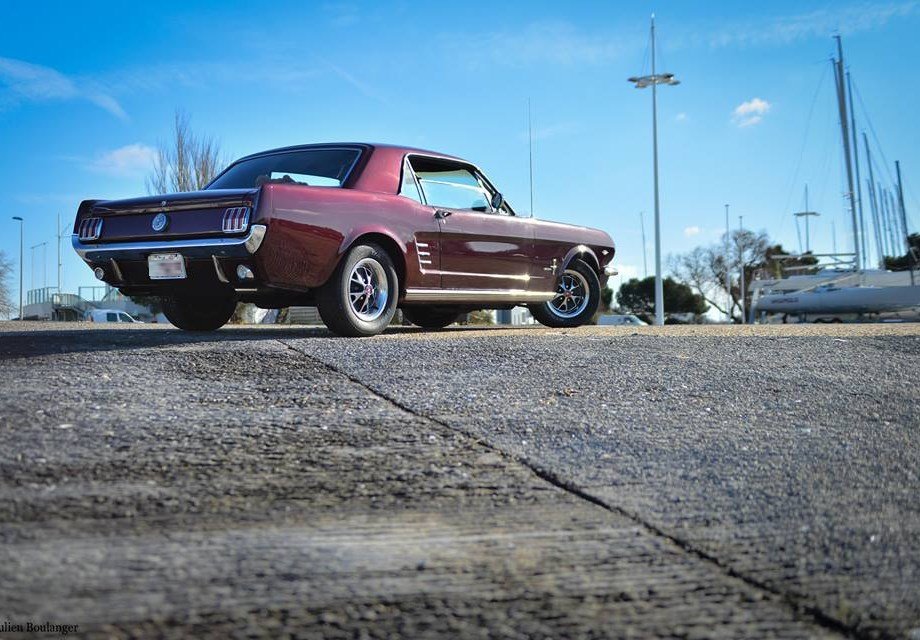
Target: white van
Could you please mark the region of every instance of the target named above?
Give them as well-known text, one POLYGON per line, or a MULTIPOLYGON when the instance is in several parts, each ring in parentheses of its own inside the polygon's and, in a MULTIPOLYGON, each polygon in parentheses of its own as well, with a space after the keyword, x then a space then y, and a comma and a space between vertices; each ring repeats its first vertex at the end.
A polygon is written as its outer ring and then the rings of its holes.
POLYGON ((598 317, 598 325, 603 326, 647 326, 647 323, 643 321, 635 315, 620 315, 613 314, 609 315, 603 315, 598 317))
POLYGON ((127 313, 123 311, 115 309, 93 309, 86 312, 85 316, 85 320, 89 322, 110 323, 141 323, 127 313))

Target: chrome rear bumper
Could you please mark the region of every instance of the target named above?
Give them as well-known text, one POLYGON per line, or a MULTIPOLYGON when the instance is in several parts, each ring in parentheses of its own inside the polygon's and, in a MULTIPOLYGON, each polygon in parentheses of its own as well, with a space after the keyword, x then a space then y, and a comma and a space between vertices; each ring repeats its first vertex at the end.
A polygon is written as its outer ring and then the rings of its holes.
POLYGON ((253 224, 246 236, 227 238, 205 238, 185 240, 172 240, 83 244, 75 233, 72 237, 72 246, 81 258, 88 262, 107 261, 111 259, 126 260, 145 260, 150 253, 163 252, 178 252, 185 256, 205 258, 218 257, 246 257, 255 253, 261 245, 267 229, 265 225, 253 224))

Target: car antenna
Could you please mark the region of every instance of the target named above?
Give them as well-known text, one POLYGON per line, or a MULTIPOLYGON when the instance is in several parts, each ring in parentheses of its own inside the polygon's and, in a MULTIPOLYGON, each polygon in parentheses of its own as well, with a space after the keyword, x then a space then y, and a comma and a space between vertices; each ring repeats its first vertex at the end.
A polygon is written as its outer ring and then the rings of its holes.
POLYGON ((533 137, 531 111, 531 100, 528 96, 527 105, 528 127, 529 153, 529 178, 530 200, 530 216, 534 218, 533 175, 533 137))

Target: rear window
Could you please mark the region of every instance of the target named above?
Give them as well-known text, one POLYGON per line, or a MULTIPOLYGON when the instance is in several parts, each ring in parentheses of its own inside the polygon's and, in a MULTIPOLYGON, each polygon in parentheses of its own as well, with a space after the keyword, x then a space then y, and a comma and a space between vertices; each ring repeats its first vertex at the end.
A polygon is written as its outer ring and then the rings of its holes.
POLYGON ((341 187, 360 155, 360 150, 352 148, 331 148, 327 149, 314 149, 265 155, 238 162, 217 178, 209 185, 207 189, 222 189, 255 188, 267 183, 285 183, 329 187, 341 187))

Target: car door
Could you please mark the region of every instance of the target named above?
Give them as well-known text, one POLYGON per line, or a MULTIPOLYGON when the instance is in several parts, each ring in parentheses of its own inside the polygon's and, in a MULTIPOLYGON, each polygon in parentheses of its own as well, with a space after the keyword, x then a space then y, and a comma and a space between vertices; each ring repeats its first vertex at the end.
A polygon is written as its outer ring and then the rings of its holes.
POLYGON ((490 202, 494 193, 487 181, 470 165, 438 158, 414 157, 412 164, 428 206, 432 208, 440 226, 439 239, 441 285, 443 289, 462 290, 527 290, 531 274, 532 231, 528 220, 515 216, 509 206, 493 209, 490 202))

